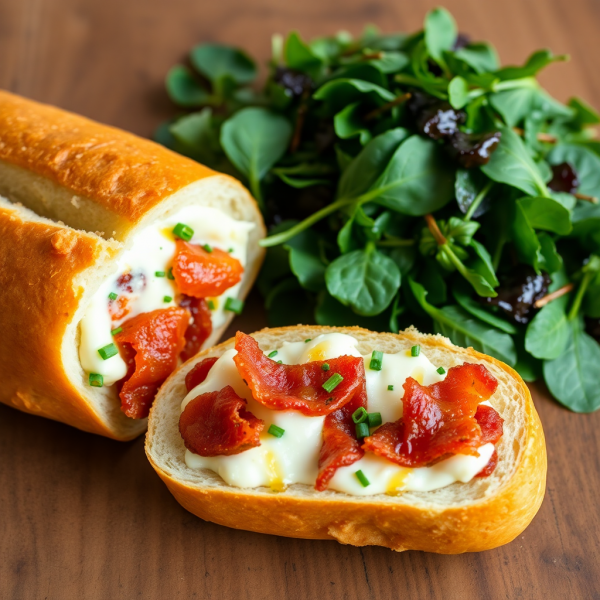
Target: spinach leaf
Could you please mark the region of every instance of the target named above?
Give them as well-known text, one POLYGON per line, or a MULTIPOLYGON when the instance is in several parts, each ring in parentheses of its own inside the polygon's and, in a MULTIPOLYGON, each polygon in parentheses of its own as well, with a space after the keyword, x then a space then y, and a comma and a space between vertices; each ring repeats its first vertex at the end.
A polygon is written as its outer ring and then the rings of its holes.
POLYGON ((356 198, 368 190, 381 175, 387 166, 399 145, 409 136, 409 132, 403 128, 394 128, 372 139, 352 161, 346 167, 340 179, 337 194, 339 198, 356 198))
POLYGON ((571 213, 564 205, 556 199, 551 197, 527 197, 517 201, 530 224, 535 229, 539 229, 556 233, 562 235, 566 235, 570 233, 572 229, 571 218, 571 213))
POLYGON ((513 89, 496 92, 489 97, 490 103, 502 116, 508 126, 515 126, 532 115, 537 117, 535 122, 539 122, 542 117, 546 119, 553 118, 571 118, 573 114, 572 110, 553 99, 547 93, 540 89, 535 80, 531 80, 531 84, 513 89))
POLYGON ((600 115, 596 110, 581 99, 576 97, 569 99, 568 106, 574 110, 575 114, 573 119, 575 127, 584 127, 590 125, 595 125, 600 123, 600 115))
POLYGON ((349 307, 342 304, 325 291, 319 294, 315 312, 315 320, 318 325, 341 326, 357 326, 376 331, 385 331, 388 327, 388 322, 387 311, 378 315, 372 317, 362 316, 356 313, 349 307))
POLYGON ((476 350, 495 357, 511 366, 515 365, 517 357, 514 343, 510 335, 489 327, 478 319, 474 319, 471 315, 461 308, 455 305, 448 305, 440 309, 433 306, 426 300, 427 293, 424 287, 409 278, 410 289, 420 305, 433 319, 436 331, 450 338, 452 342, 459 346, 467 347, 471 346, 476 350))
POLYGON ((394 94, 385 88, 375 84, 357 79, 336 79, 325 84, 318 89, 313 96, 314 99, 323 101, 327 111, 334 114, 344 109, 347 105, 358 101, 363 102, 367 102, 374 106, 378 106, 391 101, 395 98, 394 94))
POLYGON ((556 300, 551 302, 542 308, 528 325, 525 340, 525 347, 527 351, 537 358, 551 360, 555 359, 562 355, 565 350, 569 336, 569 327, 564 305, 556 300))
POLYGON ((502 137, 499 145, 493 154, 488 164, 483 166, 481 170, 492 180, 518 188, 531 196, 548 196, 549 194, 540 172, 521 139, 509 126, 501 129, 502 137))
POLYGON ((572 165, 575 168, 580 184, 577 192, 595 197, 600 197, 600 157, 584 146, 572 144, 559 144, 549 152, 548 158, 549 162, 554 165, 566 162, 572 165))
POLYGON ((365 316, 372 316, 380 313, 389 306, 400 285, 401 278, 399 269, 391 258, 380 253, 372 245, 363 250, 357 250, 341 256, 330 263, 326 270, 325 277, 327 288, 330 294, 344 305, 351 307, 355 313, 365 316))
POLYGON ((557 400, 572 411, 582 413, 592 412, 600 408, 600 385, 598 385, 598 366, 600 362, 600 345, 592 338, 583 331, 583 324, 579 318, 569 321, 569 333, 567 345, 564 351, 558 358, 544 362, 544 377, 550 391, 557 400))
POLYGON ((451 81, 448 87, 449 102, 454 109, 461 109, 469 102, 469 88, 466 80, 462 77, 456 76, 451 81))
POLYGON ((289 144, 292 132, 292 126, 287 119, 266 109, 250 107, 240 110, 227 120, 222 126, 220 139, 223 149, 231 161, 249 181, 251 190, 259 203, 262 204, 262 194, 260 188, 260 182, 269 170, 284 154, 289 144))
MULTIPOLYGON (((455 180, 455 195, 459 208, 463 214, 467 214, 474 201, 486 185, 486 179, 479 170, 471 169, 457 169, 455 180)), ((489 208, 490 203, 487 194, 475 209, 471 217, 475 219, 484 214, 489 208)))
POLYGON ((209 79, 214 86, 219 87, 225 78, 229 78, 237 84, 247 84, 253 81, 257 74, 256 63, 242 50, 219 44, 203 44, 192 49, 190 56, 191 62, 195 69, 209 79))
POLYGON ((287 242, 284 247, 289 250, 289 258, 291 270, 305 289, 315 292, 319 291, 325 287, 325 280, 324 278, 326 265, 322 261, 320 249, 321 240, 317 234, 311 230, 305 230, 287 242))
POLYGON ((289 68, 305 72, 315 79, 319 78, 323 71, 324 67, 324 63, 323 58, 316 53, 313 48, 304 43, 299 36, 297 32, 292 32, 286 40, 284 48, 284 56, 286 64, 289 68))
POLYGON ((456 41, 457 35, 457 27, 453 17, 448 11, 443 8, 435 8, 426 15, 424 28, 425 44, 430 55, 438 63, 443 62, 443 52, 451 49, 456 41))
POLYGON ((517 328, 510 322, 485 309, 480 303, 473 299, 464 285, 458 285, 453 288, 453 295, 458 304, 469 313, 484 322, 506 333, 513 335, 517 333, 517 328))
POLYGON ((166 86, 167 92, 172 101, 178 105, 184 107, 192 107, 199 106, 209 100, 210 96, 206 90, 202 87, 190 69, 182 65, 178 65, 171 68, 168 73, 166 79, 166 86))
POLYGON ((439 148, 433 141, 414 135, 401 143, 382 174, 363 197, 364 200, 373 200, 386 207, 407 215, 420 216, 433 212, 448 203, 453 196, 453 173, 441 156, 439 148))
POLYGON ((170 126, 169 130, 174 137, 187 148, 185 153, 209 165, 214 165, 217 155, 222 154, 220 149, 217 129, 213 126, 212 119, 212 110, 209 108, 205 108, 198 112, 183 116, 170 126))
POLYGON ((352 138, 358 136, 361 144, 364 145, 371 139, 371 132, 365 124, 360 102, 356 102, 348 105, 341 111, 334 116, 334 129, 339 138, 346 139, 352 138))
POLYGON ((466 63, 478 73, 484 73, 490 71, 496 71, 499 67, 499 59, 496 51, 490 44, 484 43, 474 43, 462 48, 458 49, 454 55, 466 63))
POLYGON ((478 273, 493 287, 497 287, 499 284, 492 261, 491 257, 485 246, 476 240, 472 239, 469 245, 475 252, 477 256, 477 258, 471 260, 471 265, 474 271, 478 273))
POLYGON ((534 52, 522 67, 511 66, 502 68, 495 73, 502 80, 509 80, 525 78, 534 76, 543 68, 554 62, 564 61, 568 59, 568 55, 554 55, 550 50, 545 49, 534 52))

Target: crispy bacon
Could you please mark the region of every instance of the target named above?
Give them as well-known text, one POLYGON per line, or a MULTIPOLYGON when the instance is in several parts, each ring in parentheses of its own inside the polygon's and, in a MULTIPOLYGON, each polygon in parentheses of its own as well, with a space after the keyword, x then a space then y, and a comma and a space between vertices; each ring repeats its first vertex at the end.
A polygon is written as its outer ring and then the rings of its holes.
POLYGON ((241 280, 244 270, 240 262, 229 254, 215 247, 209 252, 201 246, 177 240, 175 257, 173 263, 173 275, 179 291, 184 294, 198 298, 203 298, 219 296, 241 280))
POLYGON ((327 415, 337 410, 352 400, 363 384, 365 377, 363 358, 358 357, 344 356, 324 361, 317 361, 296 365, 288 365, 280 364, 264 355, 253 337, 237 331, 235 347, 237 351, 234 360, 240 374, 251 390, 254 398, 264 406, 277 410, 296 410, 307 416, 327 415), (323 388, 323 384, 336 373, 342 376, 343 380, 330 392, 323 388), (323 363, 329 364, 329 370, 322 370, 323 363))
MULTIPOLYGON (((404 382, 403 417, 396 422, 383 424, 373 435, 365 438, 363 448, 402 466, 409 467, 421 467, 433 464, 452 454, 464 454, 477 455, 477 448, 484 444, 482 430, 476 418, 479 403, 487 400, 497 388, 497 381, 483 365, 467 364, 450 369, 444 381, 423 387, 411 377, 404 382)), ((485 409, 479 414, 484 424, 496 419, 485 409)))
POLYGON ((201 456, 235 455, 260 444, 259 436, 264 427, 264 422, 246 410, 246 400, 238 396, 230 385, 219 391, 206 393, 198 396, 190 401, 180 416, 179 429, 185 445, 190 451, 201 456))
POLYGON ((217 357, 210 357, 204 359, 195 365, 187 374, 185 380, 186 389, 189 392, 197 386, 204 382, 207 377, 210 370, 218 359, 217 357))
POLYGON ((122 331, 115 336, 115 341, 128 365, 128 373, 119 383, 120 388, 121 408, 126 415, 132 418, 143 418, 147 417, 158 388, 177 366, 177 358, 185 343, 184 335, 189 319, 189 314, 185 309, 172 307, 141 314, 122 323, 122 331))
POLYGON ((330 414, 325 418, 323 430, 323 440, 319 457, 319 470, 315 486, 318 491, 325 490, 338 468, 351 465, 363 457, 364 452, 356 437, 356 429, 351 416, 358 408, 367 406, 366 382, 363 378, 361 387, 351 401, 340 409, 330 414))
POLYGON ((208 338, 212 332, 212 321, 211 314, 205 299, 201 298, 197 298, 183 294, 179 304, 183 308, 188 310, 193 320, 188 326, 185 333, 186 343, 180 355, 184 362, 199 352, 203 344, 208 338))

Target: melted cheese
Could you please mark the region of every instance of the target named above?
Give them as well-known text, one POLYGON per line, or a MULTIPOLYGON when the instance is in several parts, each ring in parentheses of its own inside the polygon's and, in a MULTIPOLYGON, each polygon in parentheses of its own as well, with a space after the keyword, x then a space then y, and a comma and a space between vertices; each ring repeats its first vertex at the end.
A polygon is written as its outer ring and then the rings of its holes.
MULTIPOLYGON (((321 446, 324 417, 309 417, 295 411, 279 411, 268 409, 254 400, 249 389, 243 382, 233 360, 236 350, 226 351, 213 366, 204 382, 189 392, 182 402, 182 412, 190 400, 206 392, 217 391, 229 385, 248 402, 248 410, 266 422, 260 446, 231 456, 201 457, 187 450, 184 458, 188 467, 197 469, 206 468, 218 473, 228 485, 245 488, 266 487, 278 492, 294 482, 314 486, 318 472, 318 459, 321 446), (286 430, 280 439, 266 433, 272 423, 286 430)), ((491 443, 479 448, 479 456, 456 455, 433 466, 411 469, 399 466, 370 452, 351 466, 339 468, 329 484, 329 489, 360 496, 385 493, 394 495, 406 491, 429 491, 457 482, 469 482, 488 462, 495 448, 491 443), (360 469, 371 484, 364 488, 355 475, 360 469)), ((426 386, 444 379, 422 351, 417 358, 401 351, 396 354, 384 354, 380 372, 369 369, 371 355, 363 357, 365 363, 368 412, 381 412, 383 422, 395 421, 402 416, 402 385, 408 376, 418 377, 426 386)), ((355 338, 339 333, 323 334, 307 342, 284 343, 273 358, 287 364, 301 364, 316 360, 327 360, 343 355, 360 356, 355 338)))
MULTIPOLYGON (((175 252, 175 238, 172 231, 177 223, 184 223, 194 229, 194 235, 190 242, 196 244, 208 244, 225 251, 232 249, 231 256, 236 258, 245 266, 248 235, 254 224, 235 220, 218 209, 205 206, 191 205, 140 231, 133 239, 130 248, 122 253, 113 273, 101 286, 94 296, 80 324, 80 341, 79 352, 81 365, 85 371, 104 375, 104 385, 111 385, 125 376, 127 369, 125 362, 118 354, 106 360, 102 360, 97 350, 113 342, 111 331, 125 321, 139 314, 176 305, 177 290, 173 281, 167 277, 156 277, 155 272, 169 272, 175 252), (130 310, 123 319, 113 321, 108 310, 108 298, 111 293, 127 297, 130 310), (130 273, 134 276, 131 294, 117 287, 117 281, 123 273, 130 273), (165 302, 165 297, 170 297, 171 301, 165 302)), ((214 329, 221 326, 227 318, 224 308, 226 297, 237 297, 241 282, 226 291, 222 297, 213 299, 214 309, 211 314, 214 329)))

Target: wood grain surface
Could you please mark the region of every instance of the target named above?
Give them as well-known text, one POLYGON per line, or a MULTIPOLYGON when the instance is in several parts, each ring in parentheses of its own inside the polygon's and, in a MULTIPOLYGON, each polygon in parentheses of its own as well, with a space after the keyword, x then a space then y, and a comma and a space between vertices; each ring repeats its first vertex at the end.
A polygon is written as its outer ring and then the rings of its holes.
MULTIPOLYGON (((549 458, 548 492, 539 514, 523 535, 505 547, 479 554, 443 556, 414 552, 398 554, 385 549, 345 547, 334 542, 293 540, 227 529, 198 519, 177 505, 144 458, 142 439, 124 445, 0 406, 0 600, 145 598, 150 599, 400 599, 600 599, 600 414, 581 416, 560 408, 540 385, 533 392, 546 434, 549 458)), ((216 40, 241 45, 266 60, 272 33, 297 29, 307 37, 343 29, 358 33, 366 22, 378 23, 386 31, 419 28, 425 11, 436 3, 428 0, 217 0, 0 0, 0 87, 145 135, 173 111, 163 90, 163 75, 195 42, 216 40)), ((519 62, 539 46, 570 54, 573 62, 551 66, 541 79, 561 101, 575 93, 600 107, 599 1, 593 0, 445 0, 463 31, 496 44, 504 62, 519 62)), ((253 297, 245 314, 234 326, 250 331, 265 325, 259 297, 253 297)))

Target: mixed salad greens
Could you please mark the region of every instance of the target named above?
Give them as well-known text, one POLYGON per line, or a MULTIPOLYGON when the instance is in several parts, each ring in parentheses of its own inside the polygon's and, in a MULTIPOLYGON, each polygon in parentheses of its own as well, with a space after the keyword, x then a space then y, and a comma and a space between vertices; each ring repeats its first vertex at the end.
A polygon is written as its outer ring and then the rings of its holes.
POLYGON ((256 63, 240 49, 204 43, 190 51, 190 66, 177 65, 168 74, 166 84, 170 97, 185 112, 157 129, 156 139, 172 149, 243 180, 256 198, 270 228, 267 257, 258 282, 272 326, 314 322, 325 325, 358 325, 381 331, 396 331, 413 324, 425 332, 440 332, 458 345, 474 347, 515 367, 527 382, 543 376, 552 394, 569 409, 584 413, 600 408, 600 147, 592 127, 600 122, 599 114, 577 97, 564 105, 545 93, 535 78, 540 69, 567 58, 544 50, 533 53, 522 66, 500 66, 494 47, 459 34, 453 17, 440 7, 426 14, 424 29, 412 34, 382 34, 371 26, 357 39, 345 32, 306 43, 295 31, 285 39, 275 35, 267 82, 259 89, 251 86, 257 77, 256 63))

